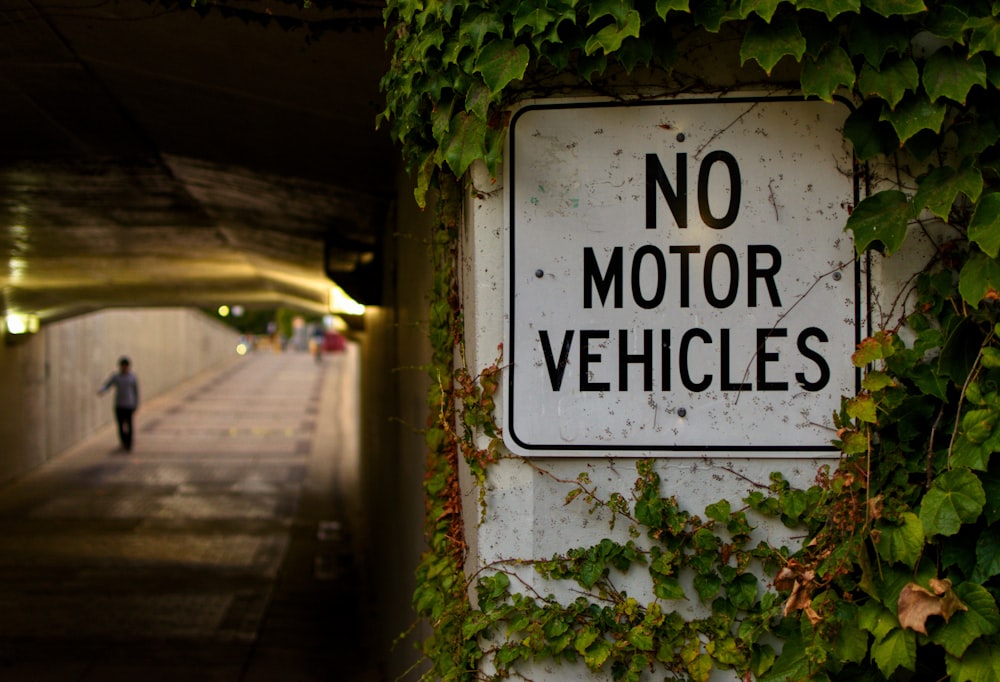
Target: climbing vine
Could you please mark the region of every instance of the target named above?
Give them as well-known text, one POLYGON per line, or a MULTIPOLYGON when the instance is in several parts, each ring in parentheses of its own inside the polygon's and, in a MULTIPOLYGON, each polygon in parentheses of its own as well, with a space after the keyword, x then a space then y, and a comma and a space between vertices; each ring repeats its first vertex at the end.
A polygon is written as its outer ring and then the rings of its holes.
POLYGON ((707 680, 713 669, 727 669, 746 680, 1000 680, 1000 461, 991 458, 1000 447, 1000 95, 1000 3, 972 0, 648 0, 488 2, 469 0, 397 0, 385 9, 394 61, 382 84, 388 100, 383 114, 416 179, 416 201, 424 206, 430 189, 439 190, 441 227, 435 239, 438 270, 430 325, 435 350, 427 484, 429 549, 419 569, 415 606, 435 630, 423 645, 435 679, 509 678, 528 662, 581 660, 589 669, 632 681, 653 669, 678 679, 707 680), (856 104, 844 127, 868 191, 846 221, 859 255, 882 259, 919 243, 927 252, 927 261, 896 296, 875 302, 876 332, 860 344, 851 360, 865 372, 862 387, 831 417, 842 456, 837 466, 819 471, 813 486, 800 491, 776 473, 742 500, 722 500, 701 510, 684 510, 664 490, 654 461, 638 462, 632 491, 603 496, 585 474, 565 482, 567 505, 585 505, 628 527, 630 539, 570 549, 547 559, 519 558, 487 567, 473 577, 474 605, 468 597, 456 470, 461 456, 481 484, 503 452, 491 414, 499 364, 476 373, 451 364, 461 343, 461 314, 453 278, 461 179, 478 160, 495 176, 499 171, 508 105, 520 97, 575 91, 617 96, 621 82, 655 83, 663 94, 736 85, 723 74, 701 74, 694 66, 707 46, 733 58, 723 69, 740 74, 739 84, 789 88, 825 101, 844 95, 856 104), (798 547, 775 547, 754 539, 754 525, 769 517, 802 530, 798 547), (637 569, 648 573, 655 600, 645 604, 615 589, 615 576, 637 569), (573 584, 580 597, 568 602, 535 592, 520 576, 526 565, 548 581, 573 584), (684 596, 701 601, 705 615, 684 616, 673 606, 684 596))

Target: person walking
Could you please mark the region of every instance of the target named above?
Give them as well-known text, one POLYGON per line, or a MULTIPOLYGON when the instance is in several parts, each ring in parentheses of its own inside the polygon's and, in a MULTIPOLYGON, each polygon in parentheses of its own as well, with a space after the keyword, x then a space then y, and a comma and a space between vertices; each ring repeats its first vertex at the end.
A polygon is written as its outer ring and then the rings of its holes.
POLYGON ((131 451, 133 443, 133 415, 138 406, 139 398, 138 382, 136 376, 130 369, 130 359, 124 356, 119 359, 118 371, 112 374, 97 392, 99 396, 107 392, 113 386, 115 390, 115 413, 118 429, 118 435, 122 448, 127 452, 131 451))

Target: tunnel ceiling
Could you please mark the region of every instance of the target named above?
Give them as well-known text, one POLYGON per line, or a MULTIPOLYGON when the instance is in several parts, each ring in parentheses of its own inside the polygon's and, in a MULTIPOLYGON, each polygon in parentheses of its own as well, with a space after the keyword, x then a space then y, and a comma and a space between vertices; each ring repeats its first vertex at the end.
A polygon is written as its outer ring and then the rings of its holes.
POLYGON ((318 312, 326 309, 330 278, 363 303, 379 303, 379 237, 390 216, 396 155, 384 131, 375 131, 374 119, 383 101, 377 84, 387 65, 380 2, 336 2, 306 6, 283 0, 236 2, 191 8, 189 3, 136 0, 0 0, 0 277, 5 311, 38 313, 44 322, 110 306, 155 305, 291 305, 318 312))

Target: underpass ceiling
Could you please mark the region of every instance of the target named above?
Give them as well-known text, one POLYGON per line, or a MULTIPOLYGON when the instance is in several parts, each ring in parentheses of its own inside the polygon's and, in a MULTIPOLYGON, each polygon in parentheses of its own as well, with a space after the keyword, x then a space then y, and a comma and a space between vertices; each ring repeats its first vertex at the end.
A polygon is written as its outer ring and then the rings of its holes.
POLYGON ((379 238, 393 211, 392 187, 397 155, 384 131, 375 131, 374 119, 383 104, 377 83, 387 67, 380 2, 336 2, 302 8, 297 2, 236 2, 193 9, 186 3, 160 3, 141 0, 0 0, 0 283, 3 287, 2 311, 34 312, 47 321, 113 305, 291 305, 319 312, 326 309, 331 273, 337 283, 363 303, 379 303, 379 238))

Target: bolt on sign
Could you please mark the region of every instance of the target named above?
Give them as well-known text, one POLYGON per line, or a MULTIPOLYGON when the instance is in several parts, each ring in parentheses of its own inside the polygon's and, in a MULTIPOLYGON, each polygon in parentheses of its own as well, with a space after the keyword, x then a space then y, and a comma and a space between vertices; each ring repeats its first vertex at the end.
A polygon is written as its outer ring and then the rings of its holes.
POLYGON ((840 132, 849 111, 845 105, 778 97, 736 97, 636 102, 543 102, 526 104, 513 113, 508 138, 505 218, 507 378, 502 423, 506 446, 521 455, 678 456, 719 451, 738 456, 834 456, 832 418, 843 396, 856 393, 861 375, 849 362, 867 318, 867 291, 849 233, 842 230, 857 198, 852 155, 840 132))

